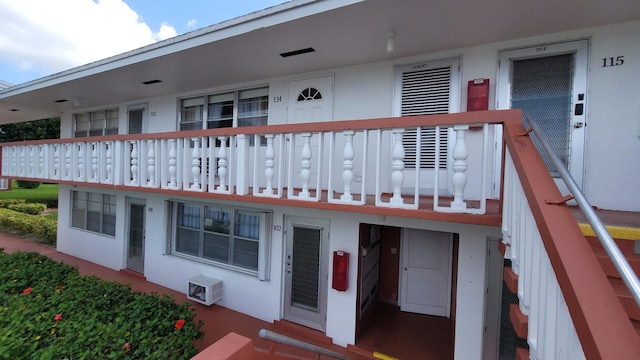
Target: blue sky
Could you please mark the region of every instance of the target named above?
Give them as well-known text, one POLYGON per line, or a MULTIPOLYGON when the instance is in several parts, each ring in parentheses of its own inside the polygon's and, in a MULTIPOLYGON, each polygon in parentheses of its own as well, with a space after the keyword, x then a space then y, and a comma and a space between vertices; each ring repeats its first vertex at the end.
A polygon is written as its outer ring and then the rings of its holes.
POLYGON ((287 0, 6 0, 0 0, 0 80, 15 84, 20 84, 155 42, 282 3, 287 0))

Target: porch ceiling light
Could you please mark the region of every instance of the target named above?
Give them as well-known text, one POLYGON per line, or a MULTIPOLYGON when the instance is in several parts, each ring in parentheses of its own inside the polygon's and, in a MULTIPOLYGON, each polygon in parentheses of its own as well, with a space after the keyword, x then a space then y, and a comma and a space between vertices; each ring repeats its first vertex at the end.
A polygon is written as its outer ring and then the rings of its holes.
POLYGON ((388 32, 386 36, 386 52, 389 53, 393 53, 394 51, 395 33, 393 32, 388 32))
POLYGON ((150 80, 142 82, 142 84, 147 85, 155 84, 157 83, 161 83, 162 81, 163 80, 155 79, 154 80, 150 80))
POLYGON ((281 53, 279 55, 284 58, 294 56, 312 52, 315 52, 315 49, 311 47, 309 47, 307 48, 301 49, 287 52, 281 53))

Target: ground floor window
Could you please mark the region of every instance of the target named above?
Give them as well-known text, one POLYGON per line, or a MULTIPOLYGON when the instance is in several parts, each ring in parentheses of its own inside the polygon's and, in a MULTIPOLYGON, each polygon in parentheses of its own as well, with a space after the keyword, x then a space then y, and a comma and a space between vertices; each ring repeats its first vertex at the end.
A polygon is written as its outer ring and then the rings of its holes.
POLYGON ((116 208, 116 196, 107 194, 76 191, 72 191, 72 207, 71 226, 77 228, 102 234, 111 236, 115 236, 116 208))
POLYGON ((269 237, 267 231, 269 229, 270 213, 258 210, 245 209, 215 204, 193 203, 175 201, 170 203, 171 211, 171 221, 174 230, 170 240, 172 253, 193 258, 225 267, 255 274, 262 280, 267 280, 266 276, 268 260, 269 237))

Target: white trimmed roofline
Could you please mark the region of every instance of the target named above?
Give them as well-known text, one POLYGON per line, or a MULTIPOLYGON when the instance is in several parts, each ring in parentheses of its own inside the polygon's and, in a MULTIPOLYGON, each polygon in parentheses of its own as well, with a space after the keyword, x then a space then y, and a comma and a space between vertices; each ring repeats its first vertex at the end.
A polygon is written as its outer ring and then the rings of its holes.
POLYGON ((8 88, 0 90, 0 99, 7 97, 72 80, 97 73, 136 63, 213 42, 229 38, 263 28, 279 24, 296 19, 364 1, 366 0, 292 0, 287 2, 234 18, 148 45, 103 59, 20 84, 11 86, 8 82, 8 88))

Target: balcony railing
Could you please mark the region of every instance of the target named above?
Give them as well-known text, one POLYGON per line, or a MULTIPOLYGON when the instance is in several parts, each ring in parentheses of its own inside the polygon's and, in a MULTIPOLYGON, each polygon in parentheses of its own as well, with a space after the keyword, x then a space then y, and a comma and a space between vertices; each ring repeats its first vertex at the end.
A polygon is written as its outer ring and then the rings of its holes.
POLYGON ((505 257, 511 260, 513 272, 518 275, 519 310, 528 317, 528 341, 531 359, 637 359, 640 352, 638 337, 625 311, 617 298, 596 258, 559 190, 521 121, 504 123, 506 154, 504 167, 503 212, 502 224, 503 242, 508 245, 505 257))
POLYGON ((124 135, 2 144, 2 176, 65 183, 82 183, 189 192, 279 198, 303 201, 361 205, 371 201, 378 207, 419 209, 421 195, 433 196, 433 211, 481 214, 486 212, 487 191, 490 174, 490 128, 500 126, 507 115, 504 111, 473 113, 304 124, 294 124, 135 135, 124 135), (412 141, 410 156, 405 150, 410 139, 404 133, 423 134, 425 130, 431 134, 430 140, 412 141), (441 132, 446 132, 447 143, 440 144, 441 132))

